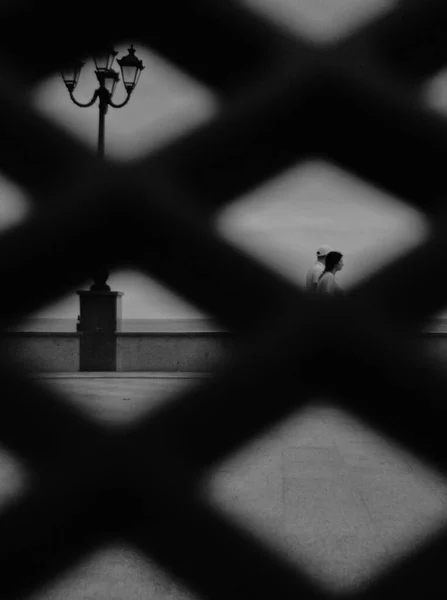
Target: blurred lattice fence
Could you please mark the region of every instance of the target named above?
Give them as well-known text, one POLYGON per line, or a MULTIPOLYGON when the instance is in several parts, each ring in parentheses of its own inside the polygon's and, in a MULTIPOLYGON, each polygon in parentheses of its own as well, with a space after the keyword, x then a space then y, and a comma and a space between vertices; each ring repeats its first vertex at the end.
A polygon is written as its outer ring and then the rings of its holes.
MULTIPOLYGON (((447 4, 439 0, 401 1, 392 11, 336 43, 321 48, 282 30, 233 1, 184 0, 183 2, 135 3, 117 15, 105 1, 68 6, 53 2, 8 2, 1 7, 0 170, 28 191, 35 209, 28 221, 0 236, 0 312, 4 327, 73 289, 96 267, 127 265, 147 271, 242 336, 235 359, 201 388, 174 399, 144 421, 121 433, 106 432, 59 401, 57 395, 24 378, 19 368, 3 357, 1 364, 0 440, 36 474, 31 489, 0 513, 0 597, 20 598, 73 565, 74 561, 107 540, 127 540, 208 598, 320 598, 329 594, 295 565, 289 564, 207 504, 199 484, 220 459, 322 391, 336 395, 341 405, 443 472, 447 464, 444 442, 446 381, 410 343, 411 332, 447 301, 446 279, 438 271, 447 250, 447 226, 442 203, 446 188, 447 126, 424 106, 421 92, 428 78, 447 62, 447 4), (354 289, 344 301, 311 305, 300 290, 232 246, 218 235, 212 221, 220 208, 289 165, 315 155, 330 160, 426 212, 433 221, 432 235, 424 245, 354 289), (221 100, 221 111, 211 123, 132 164, 99 164, 94 155, 31 108, 30 89, 69 61, 104 45, 130 39, 136 44, 144 44, 208 86, 221 100), (331 366, 322 377, 319 365, 327 357, 331 366)), ((409 554, 355 593, 358 599, 445 590, 444 565, 447 535, 442 531, 421 550, 409 554)))

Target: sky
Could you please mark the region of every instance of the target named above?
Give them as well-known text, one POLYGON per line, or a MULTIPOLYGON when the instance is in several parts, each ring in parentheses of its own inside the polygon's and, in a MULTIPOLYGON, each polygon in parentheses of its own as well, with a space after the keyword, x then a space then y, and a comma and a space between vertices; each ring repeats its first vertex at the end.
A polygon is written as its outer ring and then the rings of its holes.
MULTIPOLYGON (((299 284, 303 284, 307 270, 315 260, 316 248, 323 244, 329 244, 344 254, 345 268, 336 276, 346 288, 386 262, 422 242, 428 233, 428 226, 422 215, 406 206, 400 199, 394 198, 328 163, 309 162, 293 167, 224 209, 218 218, 218 227, 222 235, 299 284)), ((119 160, 138 157, 215 116, 219 109, 218 101, 209 90, 176 69, 161 57, 136 44, 137 55, 146 66, 128 106, 118 110, 110 108, 106 117, 106 156, 119 160)), ((255 10, 269 14, 281 24, 322 43, 347 35, 357 26, 388 9, 395 3, 391 0, 240 0, 255 10)), ((124 292, 123 318, 184 318, 205 316, 199 311, 146 276, 133 272, 113 272, 109 281, 112 289, 124 292)), ((41 113, 93 148, 97 145, 98 107, 80 108, 72 103, 60 76, 56 74, 41 84, 35 91, 34 104, 41 113)), ((27 198, 16 185, 0 177, 0 226, 7 228, 27 216, 27 198)), ((437 111, 444 111, 447 104, 447 75, 442 73, 427 86, 427 102, 437 111)), ((76 317, 78 313, 78 298, 74 292, 34 316, 76 317)), ((82 102, 88 101, 97 85, 92 62, 86 61, 75 95, 82 102)), ((120 82, 113 97, 119 103, 126 95, 120 82)), ((116 48, 120 57, 127 53, 131 41, 116 48)))

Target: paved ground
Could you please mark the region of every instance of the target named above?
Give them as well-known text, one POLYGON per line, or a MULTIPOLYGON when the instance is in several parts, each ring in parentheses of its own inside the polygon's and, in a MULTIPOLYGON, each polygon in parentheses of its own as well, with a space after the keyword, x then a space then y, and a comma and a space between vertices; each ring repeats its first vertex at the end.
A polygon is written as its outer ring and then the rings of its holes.
MULTIPOLYGON (((376 572, 445 523, 447 514, 447 484, 407 455, 403 454, 327 402, 295 416, 222 465, 210 482, 209 494, 220 507, 238 518, 321 579, 330 588, 347 588, 367 581, 376 572)), ((195 375, 140 374, 105 374, 47 375, 42 380, 71 396, 73 402, 83 407, 93 418, 116 423, 136 418, 174 393, 202 383, 202 377, 195 375)), ((104 552, 89 561, 71 577, 54 586, 47 594, 35 596, 35 600, 77 600, 82 598, 135 600, 140 598, 183 600, 190 596, 152 565, 129 549, 115 549, 104 552)), ((14 470, 11 461, 6 460, 0 479, 4 489, 14 481, 14 470)))

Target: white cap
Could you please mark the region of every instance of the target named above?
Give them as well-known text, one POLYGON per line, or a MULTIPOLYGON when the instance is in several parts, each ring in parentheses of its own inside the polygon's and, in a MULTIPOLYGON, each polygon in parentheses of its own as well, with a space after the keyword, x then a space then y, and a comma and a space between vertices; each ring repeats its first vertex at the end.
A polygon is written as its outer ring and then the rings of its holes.
POLYGON ((328 253, 334 251, 332 250, 334 249, 327 245, 322 245, 324 246, 319 247, 316 253, 318 257, 323 257, 327 255, 328 253))

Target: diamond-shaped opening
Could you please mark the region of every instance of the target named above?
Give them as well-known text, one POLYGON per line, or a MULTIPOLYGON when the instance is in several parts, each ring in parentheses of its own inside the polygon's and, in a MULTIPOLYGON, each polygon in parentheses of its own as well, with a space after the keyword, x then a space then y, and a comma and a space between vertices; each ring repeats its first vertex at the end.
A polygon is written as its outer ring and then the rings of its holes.
MULTIPOLYGON (((31 480, 29 474, 19 459, 0 443, 0 511, 10 502, 17 498, 25 492, 29 488, 31 480)), ((4 400, 11 401, 8 397, 4 400)))
MULTIPOLYGON (((204 123, 215 114, 217 106, 215 98, 209 90, 145 47, 135 43, 137 57, 142 60, 145 67, 128 104, 120 109, 109 107, 105 120, 105 155, 115 159, 129 159, 138 157, 149 151, 162 145, 204 123)), ((99 116, 97 102, 89 108, 78 107, 71 100, 60 75, 56 74, 37 87, 34 93, 34 104, 39 111, 93 148, 97 148, 99 116)), ((79 101, 85 103, 91 99, 98 84, 94 70, 94 62, 87 57, 73 96, 79 101)), ((113 99, 114 103, 120 103, 127 97, 121 80, 117 85, 113 99)), ((116 45, 119 59, 126 54, 131 42, 116 45)))
MULTIPOLYGON (((123 292, 121 330, 112 335, 112 343, 116 340, 116 364, 110 368, 101 360, 110 354, 109 339, 101 339, 93 351, 102 367, 86 367, 81 355, 84 333, 77 331, 77 318, 80 313, 80 299, 75 290, 70 294, 35 314, 27 316, 9 335, 5 353, 49 386, 60 391, 67 400, 75 405, 87 415, 108 426, 120 426, 141 417, 173 396, 209 377, 227 353, 230 342, 215 322, 156 281, 141 273, 129 270, 112 271, 107 282, 112 291, 123 292)), ((90 281, 79 287, 86 292, 90 286, 90 281)), ((100 312, 106 310, 101 306, 96 309, 100 312)))
POLYGON ((28 195, 25 191, 3 174, 0 174, 0 233, 9 229, 19 224, 29 216, 32 208, 28 195))
POLYGON ((444 117, 447 117, 447 68, 442 69, 429 79, 425 86, 425 99, 428 106, 437 113, 444 117))
POLYGON ((100 600, 139 600, 146 598, 153 600, 191 600, 197 597, 167 574, 148 558, 130 547, 117 545, 112 547, 105 548, 91 556, 87 557, 68 574, 62 577, 40 592, 29 596, 30 600, 79 600, 89 598, 100 600))
MULTIPOLYGON (((439 116, 447 118, 447 68, 442 69, 429 79, 424 88, 424 97, 426 105, 439 116)), ((435 333, 439 335, 447 333, 447 306, 428 319, 426 330, 431 333, 435 333)), ((431 344, 435 346, 440 344, 431 344)), ((434 338, 431 339, 434 343, 434 338)))
POLYGON ((66 400, 78 408, 86 415, 101 424, 110 427, 119 427, 141 419, 163 403, 200 384, 203 379, 210 376, 205 373, 118 373, 84 373, 75 375, 71 374, 52 374, 40 376, 45 384, 50 386, 62 393, 66 400))
POLYGON ((338 38, 349 34, 369 21, 392 9, 397 4, 397 0, 337 0, 239 0, 244 4, 251 8, 264 14, 286 28, 305 36, 322 42, 333 41, 338 38))
POLYGON ((429 225, 423 214, 408 205, 329 163, 312 161, 288 170, 225 208, 218 217, 217 224, 221 233, 229 240, 298 284, 304 286, 307 270, 316 262, 316 249, 325 243, 344 254, 344 267, 336 276, 342 288, 348 289, 352 285, 364 280, 376 270, 421 244, 428 237, 429 225))
MULTIPOLYGON (((447 117, 447 68, 441 70, 433 77, 429 81, 425 88, 425 96, 428 106, 439 115, 443 117, 447 117)), ((443 347, 444 335, 442 334, 447 334, 447 307, 434 315, 428 321, 426 329, 428 332, 436 334, 436 337, 432 336, 427 341, 427 348, 431 355, 436 360, 440 360, 442 365, 445 361, 445 355, 443 347)))
POLYGON ((294 415, 219 465, 210 479, 208 488, 211 501, 243 527, 247 527, 309 574, 318 578, 322 585, 333 591, 353 589, 359 586, 447 524, 447 481, 420 464, 416 458, 407 454, 348 414, 341 411, 326 401, 321 401, 294 415))

